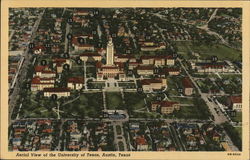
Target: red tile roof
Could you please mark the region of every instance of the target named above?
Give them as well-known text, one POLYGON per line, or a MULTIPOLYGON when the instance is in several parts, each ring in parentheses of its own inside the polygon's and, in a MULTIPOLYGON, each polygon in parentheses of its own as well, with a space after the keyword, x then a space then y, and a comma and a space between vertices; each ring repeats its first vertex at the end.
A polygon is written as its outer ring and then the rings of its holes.
POLYGON ((77 38, 79 37, 74 36, 72 39, 72 44, 73 44, 80 47, 95 47, 93 45, 89 44, 81 44, 79 43, 77 38))
POLYGON ((45 83, 41 81, 51 80, 54 80, 54 78, 41 78, 36 76, 36 77, 33 78, 31 82, 31 84, 55 84, 53 83, 45 83))
POLYGON ((188 77, 186 77, 182 80, 182 84, 184 88, 193 88, 193 85, 191 81, 188 77))
POLYGON ((39 66, 35 66, 35 72, 41 72, 45 69, 49 67, 47 66, 37 65, 39 66))
POLYGON ((49 70, 45 70, 43 71, 42 72, 42 73, 51 74, 55 74, 56 72, 49 70))
POLYGON ((141 64, 141 62, 129 62, 129 65, 137 65, 141 64))
POLYGON ((145 56, 141 56, 141 59, 172 59, 174 58, 170 55, 161 55, 149 56, 143 55, 145 56))
POLYGON ((136 139, 136 144, 139 145, 147 145, 147 142, 145 138, 141 136, 138 136, 136 139))
POLYGON ((114 62, 114 64, 118 66, 120 68, 124 68, 124 63, 120 62, 114 62))
POLYGON ((66 59, 60 58, 55 58, 54 60, 53 58, 53 63, 65 63, 66 61, 66 59))
POLYGON ((37 50, 42 49, 40 50, 45 50, 45 47, 40 45, 41 46, 36 46, 32 49, 34 50, 37 50))
POLYGON ((40 72, 48 74, 55 74, 55 72, 49 69, 48 65, 46 66, 39 65, 35 67, 35 72, 40 72))
POLYGON ((119 69, 119 67, 117 66, 105 66, 105 65, 100 68, 105 69, 119 69))
POLYGON ((137 67, 137 70, 153 70, 154 68, 155 67, 151 65, 143 66, 141 65, 137 67))
POLYGON ((86 57, 95 56, 101 57, 102 56, 97 53, 87 52, 86 53, 82 53, 81 52, 80 57, 83 56, 81 57, 85 57, 88 56, 86 57))
POLYGON ((96 64, 96 68, 101 68, 103 64, 101 63, 103 62, 98 61, 96 64))
POLYGON ((214 65, 210 64, 212 65, 205 65, 201 67, 203 68, 223 68, 225 66, 223 65, 214 65))
POLYGON ((68 79, 68 83, 79 83, 83 84, 84 83, 84 79, 81 77, 72 77, 68 79))
POLYGON ((141 84, 144 85, 150 85, 152 83, 162 83, 162 80, 160 79, 143 79, 142 81, 141 79, 141 84))
POLYGON ((242 96, 230 96, 230 101, 233 103, 242 103, 242 96))
POLYGON ((68 88, 44 88, 44 90, 42 91, 47 92, 70 92, 70 89, 68 88))

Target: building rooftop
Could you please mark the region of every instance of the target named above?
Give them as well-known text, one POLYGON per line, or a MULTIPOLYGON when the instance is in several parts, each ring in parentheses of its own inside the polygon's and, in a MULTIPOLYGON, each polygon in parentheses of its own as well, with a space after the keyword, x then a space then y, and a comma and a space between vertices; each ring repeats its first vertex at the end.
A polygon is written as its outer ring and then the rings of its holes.
POLYGON ((90 57, 91 56, 97 56, 101 57, 102 56, 97 53, 91 52, 85 52, 87 53, 82 53, 79 55, 83 57, 84 56, 90 57))
POLYGON ((47 92, 70 92, 70 89, 68 88, 44 88, 44 90, 42 91, 47 92))
POLYGON ((34 76, 31 82, 31 84, 55 84, 50 82, 49 83, 47 82, 45 83, 41 81, 45 81, 54 80, 54 78, 41 78, 37 76, 35 78, 34 76))
POLYGON ((141 56, 141 59, 172 59, 174 58, 170 55, 162 55, 148 56, 145 55, 141 56))
POLYGON ((145 65, 141 65, 137 67, 137 70, 153 70, 154 68, 154 66, 152 65, 147 65, 143 66, 145 65))
POLYGON ((242 103, 242 96, 230 96, 230 101, 233 103, 242 103))
POLYGON ((72 77, 68 79, 68 83, 84 83, 84 78, 80 77, 72 77))
POLYGON ((144 85, 150 85, 152 83, 162 83, 162 80, 160 79, 143 79, 142 81, 141 79, 141 84, 144 85))
POLYGON ((136 144, 139 145, 147 145, 147 143, 146 139, 142 136, 138 136, 136 139, 136 144))
POLYGON ((188 77, 185 77, 182 81, 182 85, 186 88, 193 88, 193 85, 191 81, 188 77))

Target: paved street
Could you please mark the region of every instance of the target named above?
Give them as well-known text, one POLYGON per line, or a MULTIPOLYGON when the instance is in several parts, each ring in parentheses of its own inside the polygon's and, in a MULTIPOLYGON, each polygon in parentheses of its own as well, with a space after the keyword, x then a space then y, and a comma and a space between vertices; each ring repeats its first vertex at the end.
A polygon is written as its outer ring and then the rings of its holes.
POLYGON ((201 93, 203 92, 201 90, 194 79, 189 73, 185 67, 180 59, 178 59, 179 62, 186 73, 194 85, 195 87, 198 91, 198 92, 201 96, 201 97, 205 102, 209 108, 209 109, 211 113, 214 117, 214 121, 216 124, 220 124, 227 121, 227 118, 223 115, 218 115, 214 109, 214 107, 217 107, 219 109, 217 105, 212 102, 211 103, 208 99, 208 94, 201 93))
MULTIPOLYGON (((11 123, 10 124, 11 119, 11 116, 13 112, 14 108, 16 104, 16 102, 19 97, 19 93, 21 85, 21 83, 25 80, 28 67, 30 63, 30 61, 32 57, 33 56, 28 53, 28 46, 27 48, 23 54, 24 58, 24 61, 22 66, 20 70, 16 73, 19 77, 14 86, 13 91, 11 95, 9 95, 9 118, 8 116, 9 126, 11 123)), ((30 43, 32 43, 34 38, 35 38, 36 34, 36 32, 41 21, 43 15, 45 11, 45 8, 44 10, 39 16, 33 27, 31 36, 30 43)))
POLYGON ((68 33, 69 35, 71 28, 71 26, 68 22, 66 25, 65 41, 64 48, 65 53, 68 53, 69 51, 69 44, 68 33))
POLYGON ((122 122, 114 122, 110 123, 112 124, 114 132, 114 143, 115 145, 117 150, 120 151, 128 151, 127 145, 124 135, 123 125, 122 122), (122 143, 123 143, 124 149, 125 150, 121 150, 119 146, 119 142, 122 143), (120 126, 121 130, 121 131, 120 135, 117 131, 117 130, 116 126, 120 126))
MULTIPOLYGON (((220 124, 228 121, 227 117, 223 114, 218 114, 219 112, 217 114, 214 108, 216 107, 219 111, 219 106, 214 103, 215 102, 210 102, 208 99, 208 95, 201 92, 201 91, 195 80, 193 78, 189 73, 185 67, 180 59, 178 59, 178 60, 188 76, 197 89, 199 93, 201 96, 201 97, 205 102, 209 108, 210 112, 214 117, 214 123, 216 124, 220 124)), ((231 148, 233 151, 236 147, 237 148, 232 142, 231 140, 228 140, 229 146, 231 146, 231 148)), ((228 137, 228 139, 230 139, 227 134, 225 131, 226 137, 228 137)))

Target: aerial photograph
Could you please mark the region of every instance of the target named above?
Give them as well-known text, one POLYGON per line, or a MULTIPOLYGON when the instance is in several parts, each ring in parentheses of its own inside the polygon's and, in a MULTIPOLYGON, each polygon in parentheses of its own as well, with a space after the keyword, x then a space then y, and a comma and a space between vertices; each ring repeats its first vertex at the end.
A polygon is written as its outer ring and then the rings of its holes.
POLYGON ((9 8, 8 85, 8 108, 9 114, 8 127, 8 151, 127 151, 131 152, 150 151, 154 152, 195 151, 242 151, 242 8, 138 8, 9 8))

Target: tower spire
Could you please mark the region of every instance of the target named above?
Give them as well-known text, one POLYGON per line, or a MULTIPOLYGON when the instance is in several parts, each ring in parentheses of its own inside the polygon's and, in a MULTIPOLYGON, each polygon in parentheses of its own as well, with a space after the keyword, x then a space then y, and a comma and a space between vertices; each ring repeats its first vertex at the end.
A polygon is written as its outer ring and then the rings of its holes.
POLYGON ((106 65, 113 65, 114 63, 113 64, 114 52, 114 46, 112 40, 112 38, 109 38, 109 41, 107 45, 106 61, 106 65))

